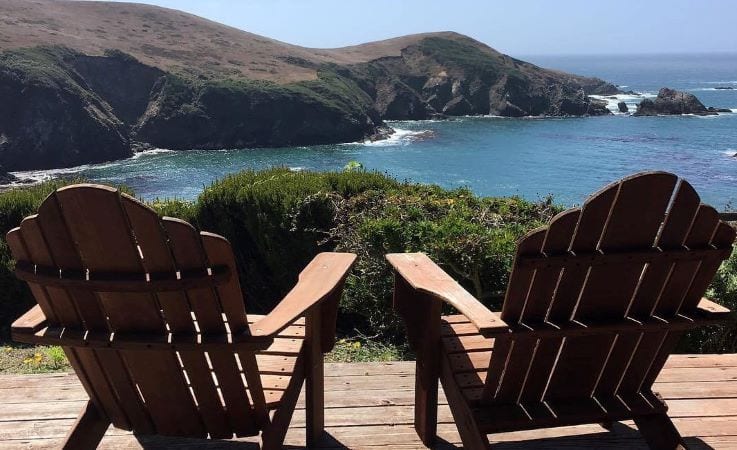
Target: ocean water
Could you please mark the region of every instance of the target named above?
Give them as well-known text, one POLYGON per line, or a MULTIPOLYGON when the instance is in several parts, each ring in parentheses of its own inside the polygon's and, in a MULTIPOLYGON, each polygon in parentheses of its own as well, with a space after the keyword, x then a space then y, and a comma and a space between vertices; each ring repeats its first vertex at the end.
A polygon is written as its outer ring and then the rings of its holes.
POLYGON ((591 193, 603 185, 625 175, 642 170, 667 170, 684 177, 694 185, 704 201, 720 208, 737 207, 737 126, 737 54, 713 54, 709 55, 677 55, 521 57, 539 65, 585 75, 597 76, 639 94, 610 99, 610 107, 615 110, 617 101, 623 100, 632 107, 643 98, 653 96, 664 86, 692 92, 708 106, 729 108, 734 111, 716 116, 636 117, 625 114, 586 118, 530 118, 466 117, 443 121, 391 122, 397 133, 386 141, 305 147, 209 151, 195 150, 179 152, 156 150, 139 154, 129 159, 105 164, 52 171, 20 173, 40 179, 77 173, 95 182, 127 184, 145 199, 169 197, 193 199, 215 179, 240 170, 284 166, 297 170, 341 170, 349 161, 358 161, 368 169, 382 171, 400 179, 452 187, 466 186, 481 195, 519 195, 533 200, 552 193, 557 202, 568 205, 579 204, 591 193), (726 86, 734 90, 717 90, 726 86))

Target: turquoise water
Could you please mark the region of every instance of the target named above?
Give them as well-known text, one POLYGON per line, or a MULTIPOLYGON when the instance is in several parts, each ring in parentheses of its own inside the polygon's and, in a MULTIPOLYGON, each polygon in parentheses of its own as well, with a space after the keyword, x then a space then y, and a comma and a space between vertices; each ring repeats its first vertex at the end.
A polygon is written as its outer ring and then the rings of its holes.
MULTIPOLYGON (((675 172, 692 182, 705 201, 721 208, 737 203, 737 146, 737 112, 708 117, 636 117, 621 115, 602 117, 558 119, 554 118, 514 119, 489 117, 465 118, 443 121, 392 122, 398 133, 387 141, 293 148, 179 152, 151 151, 123 161, 95 166, 30 174, 39 177, 75 172, 97 182, 127 184, 144 198, 165 197, 194 198, 214 179, 242 169, 286 166, 294 169, 340 170, 350 161, 358 161, 368 169, 383 171, 398 178, 450 187, 467 186, 480 195, 519 195, 532 200, 551 193, 559 203, 576 204, 601 185, 633 172, 643 170, 665 170, 675 172)), ((544 66, 587 75, 595 75, 633 91, 652 97, 662 86, 691 91, 707 105, 737 109, 737 55, 565 57, 526 57, 531 61, 544 66), (717 86, 731 86, 735 90, 716 90, 717 86)), ((632 107, 643 97, 621 96, 632 107)))

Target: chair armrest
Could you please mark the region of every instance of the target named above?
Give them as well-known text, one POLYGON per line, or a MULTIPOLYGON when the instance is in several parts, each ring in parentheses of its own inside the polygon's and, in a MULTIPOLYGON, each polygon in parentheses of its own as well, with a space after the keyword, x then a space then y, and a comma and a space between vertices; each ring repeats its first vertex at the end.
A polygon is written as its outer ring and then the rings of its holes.
POLYGON ((697 306, 697 314, 703 319, 711 321, 723 321, 727 319, 732 311, 706 298, 702 298, 697 306))
POLYGON ((41 309, 39 305, 35 305, 11 324, 11 331, 15 340, 15 335, 33 335, 33 334, 46 326, 46 317, 41 309))
POLYGON ((437 298, 452 306, 467 318, 483 336, 491 336, 509 333, 510 329, 506 323, 498 316, 481 303, 423 253, 386 254, 387 260, 396 272, 400 276, 414 289, 437 298))
POLYGON ((356 259, 356 255, 351 253, 333 253, 325 252, 317 255, 305 268, 300 274, 297 283, 294 287, 270 313, 251 325, 251 335, 260 337, 273 336, 291 324, 294 320, 303 315, 312 307, 318 304, 341 287, 356 259))

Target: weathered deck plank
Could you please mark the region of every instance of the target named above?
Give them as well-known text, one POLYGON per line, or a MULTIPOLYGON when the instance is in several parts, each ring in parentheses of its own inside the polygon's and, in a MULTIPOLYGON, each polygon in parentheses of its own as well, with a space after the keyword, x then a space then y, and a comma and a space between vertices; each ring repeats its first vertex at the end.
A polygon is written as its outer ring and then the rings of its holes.
MULTIPOLYGON (((322 448, 365 448, 424 449, 413 428, 414 362, 394 363, 330 364, 326 369, 326 405, 325 418, 328 435, 322 448)), ((655 387, 666 398, 675 424, 692 448, 737 448, 737 355, 678 355, 671 357, 655 387)), ((55 448, 60 444, 86 400, 86 396, 74 374, 51 374, 47 375, 0 375, 0 448, 55 448)), ((632 424, 624 422, 609 432, 596 425, 589 425, 490 435, 491 439, 499 449, 546 448, 645 448, 644 442, 632 424)), ((125 431, 109 428, 100 448, 257 448, 255 439, 232 441, 208 441, 151 437, 136 437, 125 431)), ((440 445, 436 448, 460 448, 460 440, 442 391, 440 393, 440 407, 438 412, 440 445)), ((301 398, 286 440, 289 448, 301 448, 305 441, 304 402, 301 398)))

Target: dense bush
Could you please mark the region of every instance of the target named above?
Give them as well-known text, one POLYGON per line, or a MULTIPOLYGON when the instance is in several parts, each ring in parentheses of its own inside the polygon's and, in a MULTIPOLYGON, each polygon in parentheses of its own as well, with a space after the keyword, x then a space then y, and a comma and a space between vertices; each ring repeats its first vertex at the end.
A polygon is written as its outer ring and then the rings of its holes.
POLYGON ((246 302, 258 312, 266 311, 289 290, 296 280, 296 276, 318 251, 335 249, 335 242, 327 238, 343 201, 363 193, 397 188, 399 183, 381 175, 372 173, 325 173, 295 172, 284 169, 273 169, 260 172, 247 171, 226 177, 205 190, 198 200, 195 222, 201 229, 215 231, 227 237, 232 243, 243 281, 248 288, 246 302))
POLYGON ((527 231, 546 222, 557 210, 549 200, 533 203, 517 198, 479 198, 466 189, 446 190, 438 187, 404 184, 393 190, 366 192, 345 201, 341 206, 336 226, 330 236, 337 244, 338 249, 357 253, 359 257, 353 276, 349 280, 342 308, 343 314, 355 317, 352 322, 369 332, 378 333, 384 337, 394 339, 404 334, 391 311, 392 276, 383 256, 387 253, 404 252, 425 252, 485 304, 496 309, 500 307, 517 239, 527 231))
POLYGON ((737 251, 734 251, 728 260, 723 263, 713 281, 707 293, 707 298, 714 300, 732 311, 731 318, 727 323, 699 329, 692 331, 679 344, 679 351, 685 353, 737 353, 737 251))
MULTIPOLYGON (((341 304, 339 324, 341 334, 386 343, 401 342, 405 333, 391 310, 392 278, 383 255, 392 252, 425 252, 485 304, 495 309, 500 308, 517 239, 527 231, 544 223, 560 210, 549 198, 536 202, 515 198, 480 198, 466 189, 447 190, 436 186, 405 183, 358 168, 354 171, 321 173, 273 169, 259 172, 247 171, 228 176, 210 186, 193 202, 157 200, 148 203, 160 213, 188 220, 198 228, 222 234, 232 242, 245 292, 249 312, 267 312, 293 285, 299 272, 317 252, 331 250, 355 252, 359 257, 341 304)), ((17 225, 23 216, 33 213, 47 193, 62 184, 57 182, 0 193, 0 225, 4 231, 17 225)), ((0 321, 6 332, 10 321, 33 303, 25 287, 13 278, 10 257, 3 241, 0 250, 0 321)), ((737 321, 728 325, 694 332, 682 342, 680 350, 690 352, 737 351, 737 321)), ((733 257, 721 267, 708 295, 731 309, 737 309, 737 256, 733 257)))

